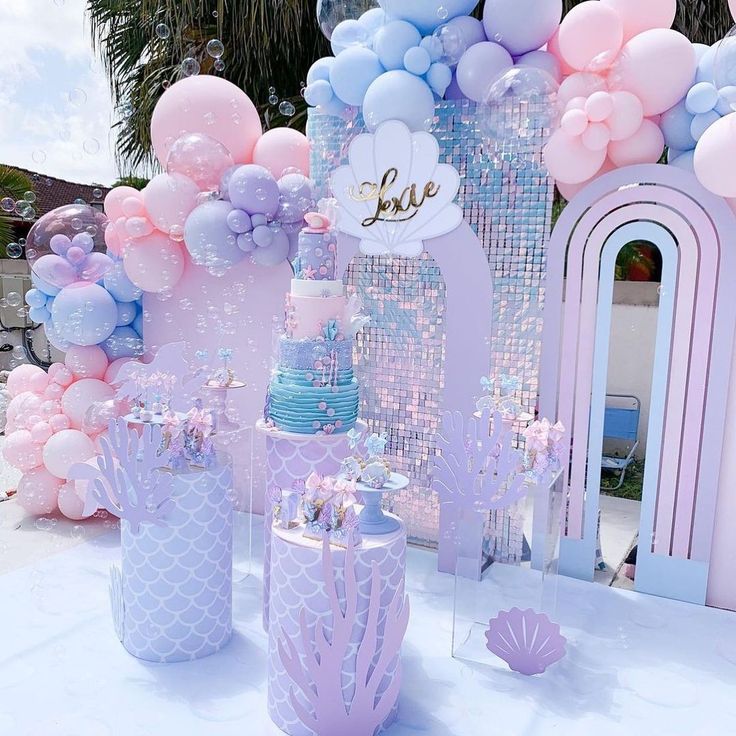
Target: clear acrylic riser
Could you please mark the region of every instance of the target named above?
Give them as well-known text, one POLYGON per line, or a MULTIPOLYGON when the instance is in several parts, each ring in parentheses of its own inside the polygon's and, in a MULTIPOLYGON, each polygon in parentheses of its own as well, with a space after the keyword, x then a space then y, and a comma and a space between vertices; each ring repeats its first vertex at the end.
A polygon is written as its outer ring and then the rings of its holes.
POLYGON ((551 621, 556 621, 557 594, 557 568, 564 493, 561 474, 557 473, 532 487, 528 496, 520 502, 520 511, 524 518, 525 538, 529 546, 519 565, 496 561, 484 553, 477 553, 484 543, 484 515, 477 513, 461 518, 458 551, 454 591, 452 657, 507 670, 507 664, 487 649, 486 633, 489 628, 489 622, 501 612, 516 608, 547 614, 551 621))

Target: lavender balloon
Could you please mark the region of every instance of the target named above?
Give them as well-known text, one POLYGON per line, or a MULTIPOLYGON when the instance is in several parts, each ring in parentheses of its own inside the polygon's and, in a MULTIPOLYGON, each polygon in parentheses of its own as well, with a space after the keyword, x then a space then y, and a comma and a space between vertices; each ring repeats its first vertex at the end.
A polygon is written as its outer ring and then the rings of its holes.
POLYGON ((504 46, 512 55, 517 56, 538 49, 550 39, 559 26, 562 15, 562 0, 486 0, 483 16, 483 22, 488 39, 504 46))
POLYGON ((222 274, 246 256, 237 246, 236 235, 228 225, 228 216, 233 210, 233 205, 225 201, 216 200, 205 202, 194 209, 187 219, 184 230, 184 241, 194 263, 205 267, 214 274, 222 274))
POLYGON ((268 170, 258 165, 250 164, 240 167, 232 173, 228 186, 229 199, 234 207, 241 209, 251 214, 264 214, 271 218, 276 214, 279 204, 279 188, 274 178, 268 170))

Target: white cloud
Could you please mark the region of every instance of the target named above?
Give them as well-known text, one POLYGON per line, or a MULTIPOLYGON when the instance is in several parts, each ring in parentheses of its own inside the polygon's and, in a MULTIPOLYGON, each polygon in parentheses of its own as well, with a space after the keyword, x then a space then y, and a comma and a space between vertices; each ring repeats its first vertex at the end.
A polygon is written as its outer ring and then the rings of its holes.
POLYGON ((85 19, 85 0, 23 0, 23 2, 4 3, 2 25, 3 53, 0 57, 0 162, 17 165, 46 174, 84 183, 110 184, 119 176, 113 155, 114 137, 111 128, 113 114, 108 85, 100 64, 93 52, 89 26, 85 19))

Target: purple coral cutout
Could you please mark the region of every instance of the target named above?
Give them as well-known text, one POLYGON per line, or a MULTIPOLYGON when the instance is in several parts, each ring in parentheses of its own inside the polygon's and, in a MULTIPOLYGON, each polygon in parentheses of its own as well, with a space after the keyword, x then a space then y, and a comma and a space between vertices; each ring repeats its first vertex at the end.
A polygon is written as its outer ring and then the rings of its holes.
POLYGON ((173 476, 165 471, 169 468, 170 455, 169 451, 160 451, 162 440, 162 428, 157 425, 145 424, 140 437, 136 430, 129 427, 124 419, 120 418, 109 422, 109 437, 99 439, 103 455, 96 457, 97 468, 85 463, 74 464, 70 471, 69 479, 90 481, 85 504, 85 514, 101 507, 118 517, 130 523, 133 533, 137 533, 141 523, 148 522, 161 526, 165 524, 164 518, 172 505, 173 476))
POLYGON ((378 696, 378 690, 391 664, 399 654, 409 619, 409 601, 400 587, 387 608, 382 642, 379 642, 379 620, 382 609, 380 598, 381 584, 378 563, 372 562, 367 625, 356 656, 356 688, 350 704, 345 706, 342 682, 342 673, 355 624, 360 593, 356 579, 354 543, 349 539, 345 556, 345 609, 343 613, 334 572, 333 557, 327 537, 323 541, 323 572, 332 615, 332 633, 330 637, 324 619, 317 620, 313 633, 310 632, 305 609, 300 612, 300 634, 297 640, 305 654, 302 664, 296 643, 284 633, 284 639, 278 643, 279 657, 295 686, 290 693, 292 706, 304 726, 320 736, 372 736, 388 716, 396 703, 400 688, 400 671, 390 682, 383 693, 378 696))
POLYGON ((512 670, 525 675, 541 674, 551 665, 565 657, 566 638, 560 634, 560 626, 551 621, 545 614, 535 612, 532 608, 522 611, 518 608, 514 608, 509 611, 501 611, 496 618, 490 620, 486 636, 488 649, 506 662, 512 670))

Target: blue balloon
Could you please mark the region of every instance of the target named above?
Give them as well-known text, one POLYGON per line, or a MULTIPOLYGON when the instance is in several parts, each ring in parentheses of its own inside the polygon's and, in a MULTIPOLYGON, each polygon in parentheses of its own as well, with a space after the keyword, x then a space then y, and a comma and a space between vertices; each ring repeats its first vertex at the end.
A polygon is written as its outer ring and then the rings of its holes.
POLYGON ((424 48, 420 46, 415 46, 406 51, 404 58, 404 66, 410 73, 421 76, 428 72, 432 63, 430 53, 424 48))
POLYGON ((381 122, 394 119, 403 121, 412 131, 426 130, 433 120, 435 105, 433 93, 429 86, 421 79, 403 70, 394 70, 381 75, 368 89, 363 104, 363 113, 366 124, 371 131, 375 130, 381 122))
POLYGON ((722 116, 730 114, 736 110, 736 86, 730 85, 719 89, 719 99, 716 105, 715 110, 722 116))
POLYGON ((694 117, 687 111, 684 99, 676 105, 669 110, 662 114, 660 121, 660 127, 664 136, 667 146, 682 151, 687 151, 692 150, 697 143, 691 134, 691 125, 694 117))
POLYGON ((110 361, 126 357, 136 357, 143 354, 143 341, 135 330, 129 326, 121 326, 116 328, 112 334, 100 345, 110 361))
POLYGON ((132 302, 141 297, 143 291, 133 284, 125 272, 122 260, 117 260, 104 276, 103 280, 103 284, 105 288, 117 302, 132 302))
POLYGON ((117 306, 118 313, 117 326, 123 326, 131 324, 137 315, 138 311, 137 306, 135 302, 125 302, 123 303, 118 303, 117 306))
POLYGON ((307 86, 319 80, 324 80, 329 81, 330 75, 330 71, 335 60, 335 57, 323 57, 314 62, 308 71, 306 81, 307 86))
POLYGON ((138 336, 143 337, 143 315, 140 311, 133 322, 131 326, 138 336))
POLYGON ((371 83, 383 73, 384 69, 375 52, 367 48, 361 47, 351 47, 340 54, 335 60, 330 71, 330 83, 335 95, 343 102, 349 105, 358 106, 362 104, 365 94, 371 83))
POLYGON ((207 201, 195 208, 187 218, 184 229, 185 243, 194 263, 216 271, 226 270, 238 263, 246 256, 237 246, 235 234, 230 230, 226 218, 234 206, 226 201, 207 201))
POLYGON ((478 4, 478 0, 379 0, 380 4, 387 16, 408 21, 418 28, 422 34, 429 34, 437 27, 458 16, 469 15, 478 4))
POLYGON ((57 331, 52 318, 47 320, 44 324, 44 332, 49 343, 58 350, 65 352, 71 347, 72 343, 66 339, 57 331))
POLYGON ((714 70, 715 61, 719 43, 718 42, 705 50, 699 60, 696 72, 696 82, 714 82, 715 75, 714 70))
POLYGON ((698 142, 703 135, 712 125, 720 120, 722 118, 716 111, 712 110, 703 114, 699 114, 694 117, 690 128, 692 137, 698 142))
POLYGON ((371 8, 362 14, 359 18, 360 24, 368 31, 370 39, 372 39, 376 31, 387 22, 385 11, 381 8, 371 8))
POLYGON ((29 311, 29 317, 31 321, 37 324, 42 324, 47 322, 51 317, 50 313, 46 306, 40 307, 31 307, 29 311))
POLYGON ((694 150, 683 153, 683 154, 678 157, 668 162, 671 165, 689 172, 694 173, 694 157, 695 153, 694 150))
POLYGON ((330 41, 333 54, 336 57, 345 50, 353 46, 368 46, 370 43, 370 33, 368 28, 355 19, 350 19, 340 22, 334 29, 330 41))
POLYGON ((706 113, 714 109, 718 103, 719 98, 718 91, 712 82, 700 82, 693 85, 687 94, 685 105, 688 112, 694 115, 706 113))
POLYGON ((380 28, 376 33, 373 40, 373 48, 386 70, 403 69, 406 52, 411 48, 420 45, 422 37, 416 27, 407 21, 397 20, 388 23, 380 28))
POLYGON ((111 294, 98 284, 82 282, 64 287, 54 301, 51 312, 53 322, 60 337, 75 345, 84 346, 96 345, 104 341, 112 334, 117 322, 117 305, 111 294))
POLYGON ((31 278, 32 282, 35 287, 46 295, 54 297, 62 290, 60 288, 53 286, 42 279, 33 272, 32 271, 31 278))
POLYGON ((438 62, 432 64, 426 75, 427 81, 432 89, 439 97, 443 97, 453 78, 452 71, 448 65, 438 62))
POLYGON ((45 308, 48 296, 38 289, 35 288, 28 291, 25 296, 25 300, 29 307, 36 308, 45 308))
POLYGON ((316 80, 304 89, 304 98, 308 105, 315 107, 327 105, 334 98, 334 93, 331 85, 328 80, 316 80))

